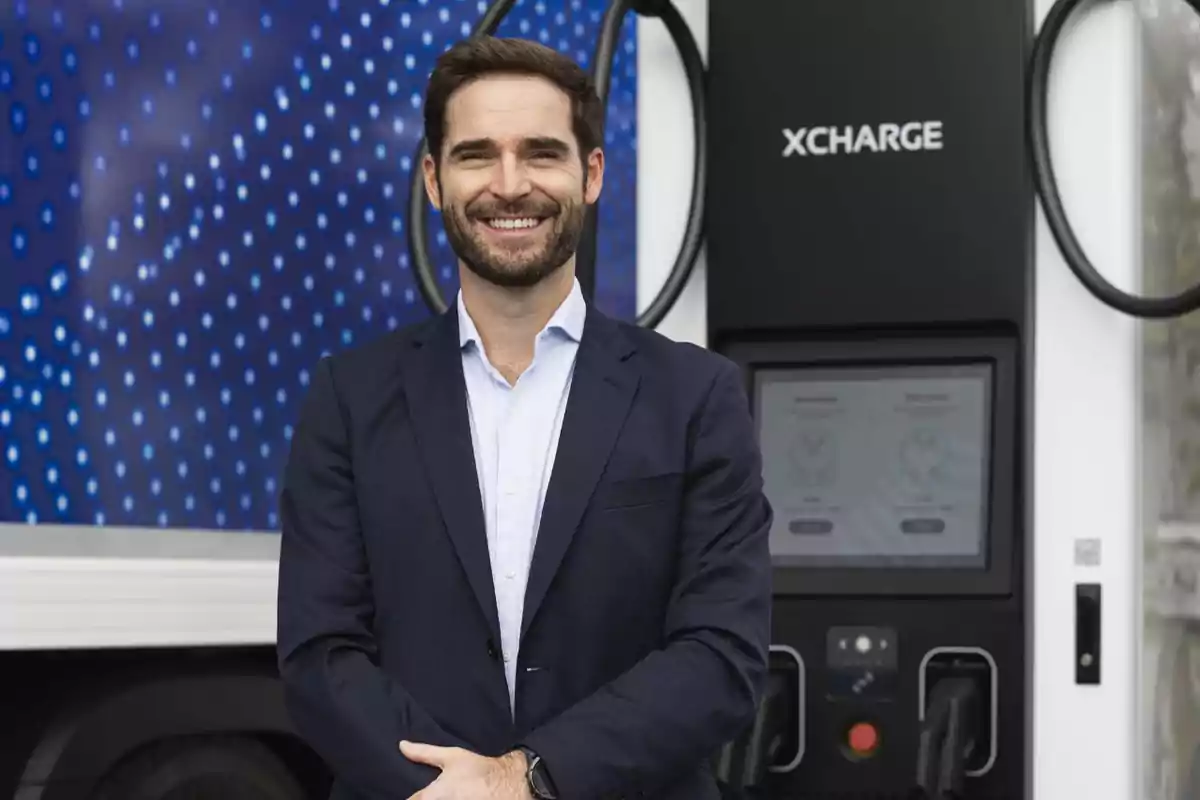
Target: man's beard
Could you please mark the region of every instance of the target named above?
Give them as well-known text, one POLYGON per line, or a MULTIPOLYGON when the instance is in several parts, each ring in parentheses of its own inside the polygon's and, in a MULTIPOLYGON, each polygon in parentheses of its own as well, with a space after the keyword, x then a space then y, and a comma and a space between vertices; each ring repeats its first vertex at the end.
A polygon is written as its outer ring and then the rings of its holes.
POLYGON ((474 274, 495 285, 508 288, 525 288, 535 286, 565 265, 576 252, 582 233, 585 216, 585 205, 571 201, 559 203, 543 196, 538 198, 524 198, 516 202, 484 201, 470 204, 464 209, 453 205, 445 206, 442 216, 447 239, 452 250, 474 274), (489 244, 481 233, 472 226, 485 224, 480 220, 496 216, 544 218, 550 229, 541 243, 534 246, 513 250, 489 244))

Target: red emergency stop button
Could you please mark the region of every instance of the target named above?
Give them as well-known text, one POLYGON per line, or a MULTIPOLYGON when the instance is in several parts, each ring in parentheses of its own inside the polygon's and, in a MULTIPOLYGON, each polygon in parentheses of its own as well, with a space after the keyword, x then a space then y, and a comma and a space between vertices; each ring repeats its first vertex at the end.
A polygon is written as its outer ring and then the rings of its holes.
POLYGON ((856 755, 862 757, 871 755, 878 746, 879 736, 878 731, 874 725, 864 722, 860 722, 851 726, 847 735, 847 743, 851 751, 856 755))

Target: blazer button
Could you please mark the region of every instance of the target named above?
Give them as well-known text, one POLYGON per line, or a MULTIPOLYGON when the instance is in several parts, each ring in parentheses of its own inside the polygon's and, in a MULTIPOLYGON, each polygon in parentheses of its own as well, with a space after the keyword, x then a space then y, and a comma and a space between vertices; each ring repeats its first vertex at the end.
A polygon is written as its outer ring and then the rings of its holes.
POLYGON ((499 660, 499 651, 494 642, 489 639, 487 643, 487 653, 489 657, 494 660, 499 660))

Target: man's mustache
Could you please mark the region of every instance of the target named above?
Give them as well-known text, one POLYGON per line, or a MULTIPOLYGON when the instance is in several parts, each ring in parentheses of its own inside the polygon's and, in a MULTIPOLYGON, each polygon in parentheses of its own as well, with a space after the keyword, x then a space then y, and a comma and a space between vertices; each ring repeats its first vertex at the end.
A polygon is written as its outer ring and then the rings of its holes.
POLYGON ((482 202, 470 205, 466 209, 468 217, 475 219, 490 218, 500 216, 516 216, 549 217, 557 216, 561 210, 561 205, 553 201, 539 201, 524 200, 509 203, 492 201, 482 202))

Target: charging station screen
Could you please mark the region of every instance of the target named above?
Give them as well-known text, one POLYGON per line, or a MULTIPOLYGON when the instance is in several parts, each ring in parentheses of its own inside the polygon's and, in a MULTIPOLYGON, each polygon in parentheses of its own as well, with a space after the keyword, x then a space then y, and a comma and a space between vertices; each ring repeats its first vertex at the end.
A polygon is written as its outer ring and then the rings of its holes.
POLYGON ((759 371, 755 377, 755 400, 766 493, 775 511, 769 546, 775 563, 780 566, 897 568, 914 567, 972 568, 985 567, 991 375, 988 365, 809 368, 759 371))

